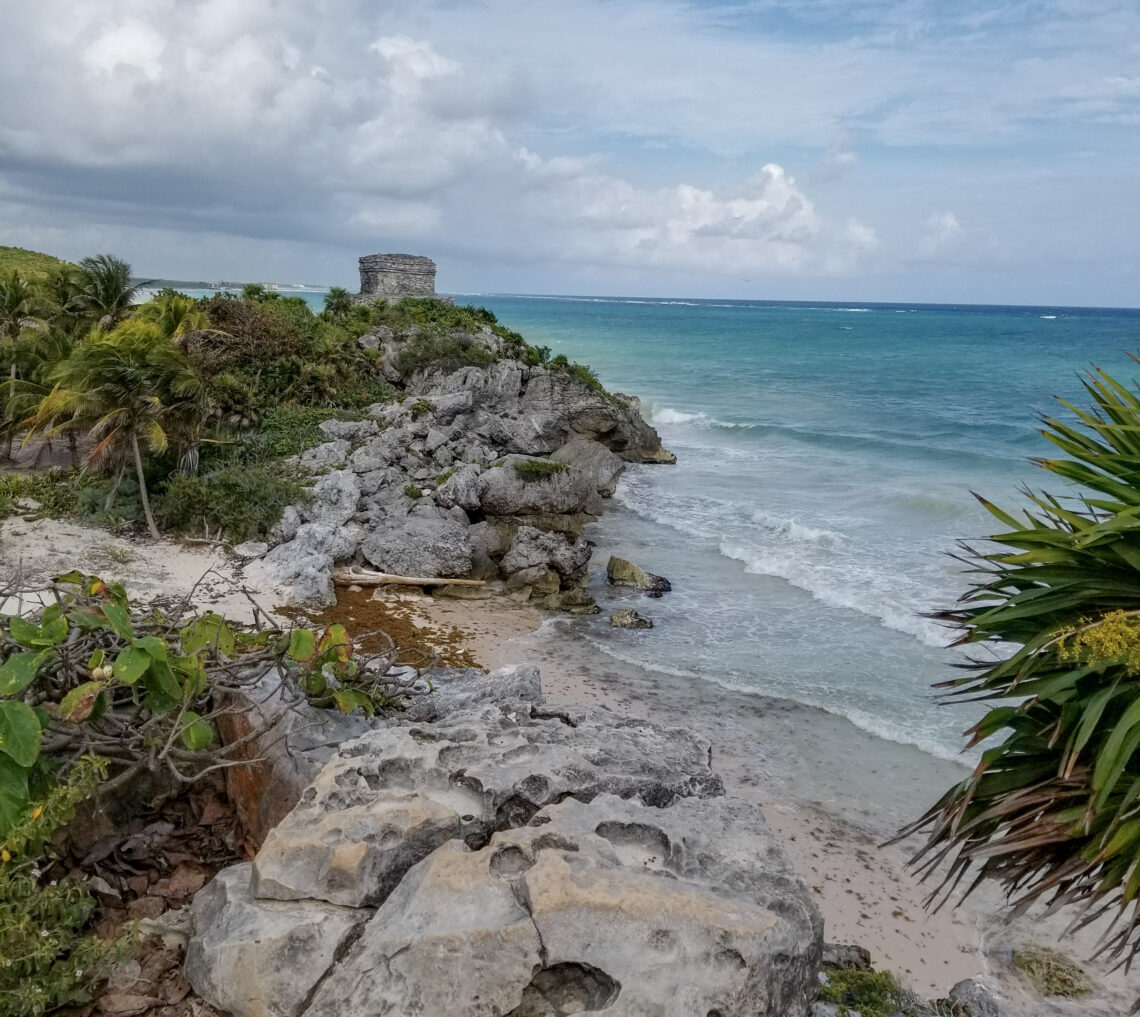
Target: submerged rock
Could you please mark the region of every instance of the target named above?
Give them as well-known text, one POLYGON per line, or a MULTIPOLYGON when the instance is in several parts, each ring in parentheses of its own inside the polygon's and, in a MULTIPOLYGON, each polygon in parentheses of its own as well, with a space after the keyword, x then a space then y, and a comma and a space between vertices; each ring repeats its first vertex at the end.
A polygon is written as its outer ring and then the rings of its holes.
POLYGON ((610 627, 633 629, 650 629, 654 627, 653 621, 643 616, 634 609, 623 609, 613 613, 610 618, 610 627))
POLYGON ((671 590, 671 583, 664 577, 646 572, 634 563, 612 554, 607 564, 607 579, 612 585, 636 588, 646 591, 652 596, 658 596, 671 590))

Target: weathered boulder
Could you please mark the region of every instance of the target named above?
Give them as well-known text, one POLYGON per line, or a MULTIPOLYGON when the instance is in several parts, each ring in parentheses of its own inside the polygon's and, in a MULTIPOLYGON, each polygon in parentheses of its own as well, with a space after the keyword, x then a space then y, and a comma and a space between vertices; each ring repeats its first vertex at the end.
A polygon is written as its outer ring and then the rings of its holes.
POLYGON ((872 968, 871 956, 869 951, 865 948, 855 944, 841 944, 825 943, 822 958, 822 964, 829 967, 838 969, 868 971, 872 968))
POLYGON ((236 557, 246 559, 251 559, 260 557, 268 552, 269 548, 269 544, 265 542, 253 540, 248 540, 233 547, 233 552, 236 557))
POLYGON ((1021 1017, 1021 1011, 1015 1008, 1004 998, 973 979, 968 979, 955 984, 949 994, 950 1000, 966 1007, 971 1017, 1021 1017))
POLYGON ((269 582, 291 584, 290 598, 293 602, 325 606, 331 606, 336 603, 331 576, 332 567, 336 562, 352 556, 355 552, 359 536, 354 527, 322 522, 311 522, 300 524, 291 540, 276 546, 249 567, 251 575, 263 575, 269 582))
POLYGON ((472 464, 465 464, 457 469, 434 493, 435 502, 446 509, 457 505, 468 511, 478 511, 481 507, 481 492, 479 478, 483 471, 482 467, 472 464))
POLYGON ((536 567, 548 567, 570 583, 585 576, 591 553, 591 544, 585 539, 572 540, 561 533, 543 531, 530 526, 519 526, 509 547, 499 563, 501 571, 507 576, 536 567))
POLYGON ((651 629, 654 625, 652 620, 643 616, 634 609, 623 609, 613 613, 610 617, 610 626, 616 628, 639 629, 651 629))
POLYGON ((372 530, 361 543, 361 552, 368 561, 382 571, 403 575, 437 577, 463 577, 470 573, 473 553, 466 526, 435 506, 425 504, 401 520, 391 515, 385 516, 385 524, 372 530))
POLYGON ((654 808, 606 795, 586 804, 571 800, 544 809, 527 827, 498 832, 484 848, 468 852, 456 840, 440 847, 410 872, 314 995, 308 1017, 381 1013, 528 1017, 601 1011, 620 1017, 691 1017, 713 1013, 726 1017, 805 1017, 815 993, 823 926, 816 907, 754 807, 735 800, 682 800, 670 808, 654 808))
MULTIPOLYGON (((259 846, 269 831, 296 807, 304 790, 343 743, 367 732, 374 725, 358 713, 351 715, 312 707, 294 690, 286 686, 274 671, 266 671, 244 691, 226 694, 223 711, 216 721, 223 744, 233 747, 229 758, 248 761, 247 765, 229 767, 225 771, 227 793, 248 842, 259 846)), ((447 708, 441 702, 434 709, 447 708)))
POLYGON ((607 447, 597 442, 576 434, 565 444, 551 454, 551 460, 567 464, 573 470, 579 472, 588 478, 603 498, 611 497, 616 489, 617 482, 626 467, 625 462, 607 447))
POLYGON ((607 564, 607 579, 613 585, 640 589, 646 591, 652 596, 658 596, 671 590, 671 583, 664 577, 646 572, 634 563, 612 554, 607 564))
POLYGON ((300 464, 307 469, 314 471, 342 466, 348 457, 349 441, 339 438, 335 440, 323 443, 305 451, 300 455, 300 464))
POLYGON ((354 421, 345 421, 333 419, 322 422, 319 426, 319 430, 330 439, 343 439, 351 443, 358 443, 378 434, 378 429, 376 422, 372 420, 354 421))
POLYGON ((483 471, 478 480, 480 504, 486 515, 508 516, 562 515, 583 513, 595 515, 601 508, 595 487, 591 479, 567 468, 553 473, 531 472, 536 462, 540 471, 548 461, 512 455, 505 458, 500 467, 483 471))
POLYGON ((195 930, 187 950, 184 973, 196 992, 215 1007, 242 1017, 299 1017, 311 992, 358 928, 371 916, 369 912, 314 902, 300 904, 255 900, 250 891, 251 866, 247 863, 224 869, 193 899, 192 913, 195 930))
POLYGON ((371 732, 342 748, 303 794, 299 805, 268 835, 255 861, 254 886, 258 896, 276 899, 315 899, 352 906, 380 904, 411 866, 446 841, 456 837, 477 848, 495 831, 525 824, 541 807, 571 796, 587 801, 605 792, 663 807, 686 795, 723 795, 723 783, 709 769, 708 743, 691 733, 582 708, 551 715, 527 701, 508 700, 452 714, 434 726, 394 727, 371 732))
POLYGON ((297 508, 304 521, 336 525, 347 523, 356 512, 360 494, 359 482, 351 469, 333 471, 323 476, 314 484, 306 501, 297 508))

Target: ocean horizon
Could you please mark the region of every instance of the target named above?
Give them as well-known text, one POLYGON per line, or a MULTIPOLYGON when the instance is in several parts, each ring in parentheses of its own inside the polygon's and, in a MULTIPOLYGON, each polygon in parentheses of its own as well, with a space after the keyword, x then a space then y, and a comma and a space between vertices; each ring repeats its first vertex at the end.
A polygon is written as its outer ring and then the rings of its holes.
MULTIPOLYGON (((675 467, 630 466, 592 537, 604 551, 624 554, 673 581, 673 593, 645 607, 658 626, 648 633, 609 629, 604 615, 575 629, 583 639, 616 662, 821 709, 874 735, 946 760, 962 759, 963 733, 984 708, 946 702, 931 687, 953 675, 964 654, 946 648, 954 634, 926 615, 953 605, 969 585, 958 542, 979 542, 999 528, 970 492, 977 492, 1007 510, 1021 508, 1025 485, 1065 495, 1071 487, 1027 461, 1052 449, 1036 428, 1040 414, 1065 413, 1052 396, 1081 401, 1079 373, 1093 362, 1127 380, 1135 364, 1126 355, 1140 347, 1140 309, 1013 305, 707 299, 454 293, 457 301, 484 305, 529 341, 592 367, 608 389, 639 397, 644 414, 679 460, 675 467)), ((324 293, 281 288, 320 308, 324 293)))

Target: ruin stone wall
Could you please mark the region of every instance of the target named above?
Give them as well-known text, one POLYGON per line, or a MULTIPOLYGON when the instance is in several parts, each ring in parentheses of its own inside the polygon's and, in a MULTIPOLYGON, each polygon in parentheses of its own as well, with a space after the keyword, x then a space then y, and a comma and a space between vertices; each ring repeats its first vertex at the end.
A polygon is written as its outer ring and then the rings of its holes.
POLYGON ((398 254, 374 254, 359 258, 361 286, 359 297, 371 299, 383 298, 396 299, 404 297, 436 297, 435 288, 436 264, 428 257, 398 254))

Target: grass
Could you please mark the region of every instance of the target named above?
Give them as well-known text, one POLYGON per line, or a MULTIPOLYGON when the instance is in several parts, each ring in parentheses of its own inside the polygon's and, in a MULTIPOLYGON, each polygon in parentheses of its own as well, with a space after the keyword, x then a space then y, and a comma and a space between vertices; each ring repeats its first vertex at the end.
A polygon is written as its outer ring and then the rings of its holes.
POLYGON ((412 419, 416 420, 425 413, 432 413, 436 409, 433 403, 425 399, 419 399, 411 405, 410 412, 412 419))
POLYGON ((17 247, 0 246, 0 275, 5 275, 13 270, 17 271, 23 278, 32 281, 42 278, 54 268, 67 263, 50 255, 17 247))
POLYGON ((1013 952, 1013 965, 1024 973, 1039 994, 1046 997, 1078 998, 1089 995, 1093 990, 1092 983, 1081 968, 1059 951, 1046 946, 1034 945, 1013 952))
POLYGON ((549 460, 529 459, 514 463, 513 468, 517 476, 525 482, 534 482, 543 480, 560 473, 568 469, 568 464, 549 460))
POLYGON ((404 494, 415 501, 423 496, 422 488, 410 483, 404 486, 404 494))

